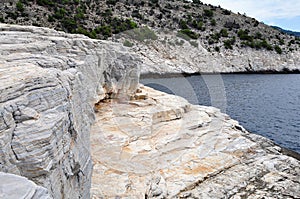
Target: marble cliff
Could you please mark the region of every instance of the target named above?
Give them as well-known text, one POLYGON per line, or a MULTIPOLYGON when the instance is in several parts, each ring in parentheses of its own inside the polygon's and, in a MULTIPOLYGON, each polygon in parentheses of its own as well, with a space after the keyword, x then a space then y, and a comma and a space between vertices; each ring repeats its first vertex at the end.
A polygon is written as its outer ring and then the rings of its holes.
POLYGON ((235 48, 232 50, 225 50, 221 52, 214 52, 208 51, 202 40, 195 40, 197 45, 198 46, 193 45, 186 41, 181 40, 183 43, 179 45, 175 45, 179 40, 175 33, 170 31, 164 33, 164 31, 155 31, 159 38, 155 41, 150 41, 149 44, 145 43, 136 43, 136 45, 132 47, 132 51, 137 53, 143 58, 143 63, 141 66, 141 74, 149 74, 190 73, 234 73, 238 72, 245 73, 268 72, 278 73, 279 72, 300 72, 300 50, 287 53, 279 54, 274 51, 260 50, 254 50, 251 48, 235 48))
MULTIPOLYGON (((117 44, 88 39, 79 35, 70 35, 45 28, 39 28, 15 26, 0 24, 0 31, 0 156, 0 171, 23 176, 46 188, 52 198, 89 198, 92 169, 89 134, 91 125, 94 121, 94 104, 107 97, 114 97, 118 96, 124 98, 134 92, 138 84, 138 60, 127 53, 123 47, 117 44)), ((0 183, 6 183, 2 179, 0 183)))
POLYGON ((265 138, 248 132, 229 116, 212 107, 192 105, 182 98, 160 92, 138 84, 141 61, 139 57, 122 46, 112 42, 94 40, 78 35, 72 35, 45 28, 19 26, 0 24, 0 188, 0 198, 111 198, 271 198, 300 198, 300 162, 288 152, 265 138))

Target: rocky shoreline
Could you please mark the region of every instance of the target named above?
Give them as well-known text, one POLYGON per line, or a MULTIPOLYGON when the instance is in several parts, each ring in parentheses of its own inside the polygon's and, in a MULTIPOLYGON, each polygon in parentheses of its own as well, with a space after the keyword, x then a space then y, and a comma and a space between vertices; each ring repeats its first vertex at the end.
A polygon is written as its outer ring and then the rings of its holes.
POLYGON ((227 73, 223 72, 217 73, 218 72, 212 73, 207 73, 203 72, 199 73, 200 72, 190 73, 145 73, 140 75, 140 77, 141 79, 146 78, 161 78, 180 77, 185 77, 201 75, 218 75, 237 74, 300 74, 300 70, 298 69, 294 69, 296 70, 288 71, 270 71, 272 70, 266 71, 258 71, 240 72, 231 72, 227 73))
POLYGON ((45 28, 0 24, 0 151, 0 197, 10 198, 16 190, 25 198, 107 198, 260 198, 300 198, 300 162, 297 154, 281 148, 266 138, 248 132, 234 120, 216 108, 192 105, 182 98, 157 91, 139 84, 141 60, 147 63, 142 57, 119 44, 107 41, 93 40, 81 35, 72 35, 45 28), (18 182, 21 178, 23 182, 22 193, 18 182), (11 182, 5 181, 9 174, 11 182))
POLYGON ((126 103, 113 100, 108 100, 98 107, 96 115, 96 121, 92 128, 91 133, 92 156, 94 164, 94 171, 92 177, 92 199, 103 198, 211 198, 298 198, 300 185, 298 178, 300 169, 299 154, 294 153, 294 157, 298 156, 298 160, 286 155, 289 151, 278 146, 266 138, 248 132, 235 121, 215 108, 189 104, 186 100, 180 97, 163 93, 147 87, 140 86, 142 93, 138 93, 136 99, 126 103))
POLYGON ((206 49, 202 41, 197 41, 197 46, 193 46, 188 42, 182 40, 183 44, 179 46, 168 44, 171 42, 175 43, 178 39, 175 33, 170 32, 166 34, 157 31, 158 40, 137 44, 130 49, 131 52, 135 52, 142 58, 143 62, 141 66, 141 75, 154 74, 192 74, 199 73, 204 74, 225 73, 245 73, 249 74, 254 73, 299 73, 300 69, 300 51, 296 51, 280 55, 274 52, 263 50, 258 51, 250 48, 237 48, 233 50, 224 50, 224 52, 211 52, 206 49), (168 38, 169 43, 164 43, 162 38, 168 38))

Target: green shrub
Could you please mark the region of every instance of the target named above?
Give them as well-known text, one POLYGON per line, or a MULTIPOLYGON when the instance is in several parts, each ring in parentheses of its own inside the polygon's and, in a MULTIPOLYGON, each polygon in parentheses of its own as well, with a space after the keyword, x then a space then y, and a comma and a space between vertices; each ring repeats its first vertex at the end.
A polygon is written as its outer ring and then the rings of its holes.
POLYGON ((211 45, 215 43, 216 42, 212 39, 209 39, 208 42, 209 45, 211 45))
POLYGON ((279 39, 279 43, 280 45, 284 45, 285 44, 284 39, 279 39))
POLYGON ((214 48, 216 52, 220 52, 220 48, 217 46, 214 48))
POLYGON ((220 34, 222 37, 228 37, 228 33, 227 29, 221 29, 220 34))
POLYGON ((7 12, 6 15, 7 13, 7 18, 11 18, 15 20, 17 19, 19 15, 18 14, 17 12, 7 12))
POLYGON ((257 39, 262 39, 262 34, 260 32, 256 32, 254 37, 257 39))
POLYGON ((48 22, 54 22, 55 20, 55 18, 53 16, 49 15, 48 18, 48 22))
MULTIPOLYGON (((194 28, 199 30, 203 31, 206 29, 203 27, 203 23, 202 19, 198 20, 193 20, 189 25, 194 28)), ((188 28, 186 25, 187 28, 181 28, 184 29, 188 29, 188 28)))
POLYGON ((78 19, 84 19, 85 18, 83 10, 79 8, 77 8, 75 18, 78 19))
POLYGON ((233 46, 236 40, 235 41, 235 37, 234 37, 231 39, 226 40, 222 43, 224 43, 224 47, 227 49, 233 49, 232 44, 233 46))
POLYGON ((62 0, 62 4, 69 4, 71 2, 68 0, 62 0))
POLYGON ((131 15, 132 17, 142 19, 143 17, 139 12, 139 10, 133 10, 131 15))
POLYGON ((198 42, 194 41, 189 41, 190 44, 195 47, 198 47, 198 42))
POLYGON ((138 41, 142 41, 140 42, 147 40, 157 40, 158 37, 157 36, 154 31, 153 31, 146 26, 143 26, 145 27, 134 29, 133 29, 130 31, 126 32, 127 35, 133 39, 138 41))
POLYGON ((0 23, 5 23, 5 21, 3 17, 4 16, 0 16, 0 23))
POLYGON ((134 44, 127 40, 125 40, 123 44, 124 46, 128 47, 132 47, 134 44))
POLYGON ((210 35, 211 39, 216 40, 214 41, 218 42, 221 36, 220 33, 215 33, 210 35))
POLYGON ((102 13, 101 14, 102 17, 107 18, 111 16, 113 16, 112 10, 111 9, 107 9, 102 13))
POLYGON ((18 11, 23 12, 24 11, 24 7, 22 2, 20 0, 16 3, 16 7, 18 11))
POLYGON ((184 8, 188 10, 191 9, 191 6, 189 5, 183 5, 183 9, 184 8))
POLYGON ((250 32, 247 30, 239 30, 238 32, 238 36, 241 40, 245 40, 251 42, 253 41, 253 37, 247 34, 250 32))
POLYGON ((38 0, 36 1, 38 5, 43 6, 53 6, 54 4, 55 3, 51 0, 38 0))
POLYGON ((187 41, 189 41, 191 38, 187 35, 179 31, 178 31, 176 36, 181 38, 187 41))
POLYGON ((216 26, 216 20, 214 19, 211 20, 211 25, 214 26, 216 26))
POLYGON ((118 0, 107 0, 106 3, 110 5, 116 5, 117 1, 118 0))
POLYGON ((104 39, 108 39, 107 38, 112 36, 112 30, 110 26, 105 25, 103 26, 98 26, 95 30, 96 33, 99 34, 103 35, 104 39))
MULTIPOLYGON (((72 33, 75 32, 76 28, 77 28, 77 24, 75 20, 73 19, 67 18, 63 20, 62 23, 63 28, 68 32, 72 33)), ((49 21, 49 18, 48 19, 49 21)))
POLYGON ((266 49, 271 51, 272 50, 273 50, 272 46, 269 44, 268 43, 265 39, 264 40, 260 42, 261 47, 265 48, 266 49))
POLYGON ((198 39, 199 37, 199 35, 191 30, 189 29, 183 29, 177 32, 185 35, 192 39, 198 39))
POLYGON ((54 18, 59 19, 63 19, 66 13, 66 10, 63 8, 61 8, 55 12, 53 16, 54 18))
POLYGON ((192 3, 195 4, 201 4, 203 3, 199 0, 193 0, 192 3))
POLYGON ((213 17, 213 11, 211 10, 205 9, 204 12, 204 16, 209 17, 213 17))
POLYGON ((82 34, 89 37, 93 39, 96 39, 97 36, 95 30, 91 31, 91 32, 82 27, 78 27, 76 31, 76 33, 81 34, 82 34))
POLYGON ((222 14, 226 15, 230 15, 232 13, 228 10, 224 10, 223 9, 222 14))
POLYGON ((277 45, 276 44, 274 48, 275 50, 278 54, 282 54, 282 49, 277 45))
POLYGON ((290 46, 293 44, 295 44, 295 40, 290 40, 288 44, 290 46))
POLYGON ((255 20, 253 20, 254 22, 253 26, 256 27, 260 24, 259 23, 258 21, 254 19, 255 20))
POLYGON ((179 23, 179 28, 182 29, 188 29, 187 22, 183 20, 180 20, 179 23))

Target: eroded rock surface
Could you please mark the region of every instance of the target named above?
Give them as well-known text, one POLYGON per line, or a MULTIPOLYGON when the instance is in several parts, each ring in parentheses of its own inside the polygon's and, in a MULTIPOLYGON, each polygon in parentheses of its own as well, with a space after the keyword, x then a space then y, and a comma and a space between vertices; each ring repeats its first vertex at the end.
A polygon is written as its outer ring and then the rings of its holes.
POLYGON ((239 125, 237 121, 231 119, 216 108, 192 105, 182 98, 156 91, 147 87, 142 87, 143 92, 138 94, 137 99, 126 103, 121 103, 111 100, 101 104, 97 107, 96 122, 92 127, 91 136, 92 156, 94 163, 94 169, 92 179, 92 198, 98 198, 264 198, 300 198, 300 161, 281 153, 282 149, 267 139, 248 132, 239 125))
POLYGON ((245 72, 285 72, 300 71, 300 50, 287 53, 279 54, 274 51, 261 50, 257 51, 250 48, 235 48, 232 50, 225 50, 221 52, 212 52, 207 50, 204 43, 206 41, 196 40, 197 46, 193 46, 189 42, 177 37, 175 32, 169 31, 165 34, 164 31, 157 31, 158 40, 152 41, 148 44, 136 44, 136 46, 132 47, 132 51, 138 53, 144 61, 141 67, 141 74, 147 74, 151 73, 156 74, 183 73, 222 73, 245 72), (182 45, 175 45, 179 40, 183 41, 182 45))
MULTIPOLYGON (((94 120, 94 104, 107 97, 114 98, 114 97, 127 99, 135 92, 138 81, 139 72, 138 67, 138 60, 127 52, 121 45, 89 39, 83 36, 66 34, 45 28, 16 26, 0 24, 0 156, 0 171, 23 176, 48 189, 50 196, 54 198, 89 198, 92 163, 90 153, 90 145, 89 134, 91 125, 94 120)), ((0 181, 0 184, 5 184, 5 181, 0 181)))
MULTIPOLYGON (((24 194, 28 198, 90 198, 92 167, 92 159, 94 163, 91 189, 93 198, 261 198, 300 198, 300 169, 299 161, 282 153, 282 149, 265 138, 249 133, 226 115, 214 108, 192 105, 182 98, 162 93, 145 87, 135 94, 138 85, 139 69, 139 60, 119 44, 88 39, 84 36, 67 34, 44 28, 15 26, 0 24, 0 171, 7 174, 0 174, 0 178, 6 177, 12 181, 0 180, 0 197, 9 198, 8 193, 16 191, 16 198, 24 194), (95 119, 96 110, 96 122, 93 126, 91 138, 89 134, 95 119), (11 190, 2 190, 9 186, 11 190), (26 179, 15 175, 23 175, 26 179), (23 186, 18 184, 18 178, 23 186), (92 145, 92 158, 90 150, 92 145)), ((169 67, 164 71, 173 71, 169 67)))
POLYGON ((36 185, 35 183, 23 177, 17 175, 6 173, 4 173, 0 172, 0 181, 6 183, 0 183, 0 198, 7 199, 18 199, 22 198, 27 199, 50 199, 52 198, 48 193, 47 189, 44 188, 36 185))

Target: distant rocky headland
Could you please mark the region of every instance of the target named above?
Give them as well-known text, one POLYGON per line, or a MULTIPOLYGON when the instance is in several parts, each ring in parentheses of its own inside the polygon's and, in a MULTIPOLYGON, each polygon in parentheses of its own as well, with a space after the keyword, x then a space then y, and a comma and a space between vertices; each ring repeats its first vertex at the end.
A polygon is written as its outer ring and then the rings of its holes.
MULTIPOLYGON (((0 198, 56 198, 162 198, 300 198, 300 163, 298 154, 281 148, 266 138, 250 133, 227 115, 215 108, 189 104, 185 99, 157 91, 139 84, 140 68, 145 72, 150 64, 150 60, 162 60, 164 55, 158 50, 152 51, 142 57, 143 49, 136 51, 121 44, 109 41, 95 40, 82 35, 65 33, 46 28, 0 24, 0 190, 0 198), (161 56, 154 59, 154 55, 161 56)), ((272 54, 274 61, 284 60, 281 54, 265 51, 255 51, 245 48, 252 56, 266 53, 265 57, 272 54)), ((173 59, 164 58, 166 66, 173 59)), ((152 62, 153 69, 159 67, 152 62)))

